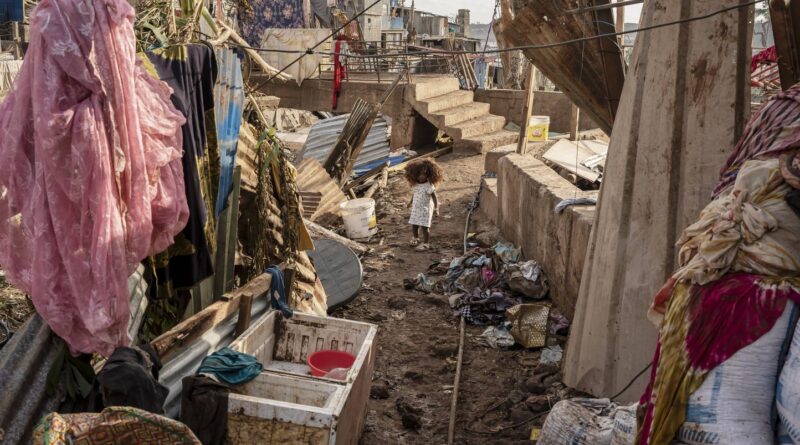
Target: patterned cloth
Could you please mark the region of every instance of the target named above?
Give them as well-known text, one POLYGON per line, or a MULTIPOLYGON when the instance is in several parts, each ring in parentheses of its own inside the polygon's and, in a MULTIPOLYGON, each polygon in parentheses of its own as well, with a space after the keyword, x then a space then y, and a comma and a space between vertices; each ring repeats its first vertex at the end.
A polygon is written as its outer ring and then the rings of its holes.
POLYGON ((640 424, 638 445, 653 445, 669 444, 684 421, 689 396, 701 386, 708 372, 769 331, 783 312, 788 300, 800 302, 800 220, 784 199, 792 189, 783 179, 777 158, 764 161, 746 161, 738 173, 735 184, 702 211, 699 221, 686 229, 679 241, 679 268, 656 296, 648 316, 660 324, 660 337, 654 359, 654 367, 648 389, 641 400, 645 415, 640 424))
POLYGON ((412 206, 409 220, 409 224, 424 227, 430 227, 432 221, 434 204, 432 196, 435 191, 435 186, 429 182, 421 184, 417 184, 412 187, 412 206))
POLYGON ((144 445, 174 445, 183 444, 200 445, 200 442, 186 425, 168 418, 130 407, 110 407, 99 413, 64 414, 52 413, 44 417, 37 425, 34 431, 32 444, 37 445, 62 445, 66 444, 89 445, 131 444, 144 445))
POLYGON ((769 157, 774 158, 795 149, 800 148, 800 84, 796 84, 789 89, 774 96, 755 114, 751 118, 746 127, 741 138, 720 173, 720 180, 713 192, 713 198, 718 197, 733 184, 740 169, 747 160, 769 157))
POLYGON ((242 37, 252 46, 260 47, 263 34, 265 30, 272 28, 280 29, 305 27, 303 0, 249 0, 249 8, 239 7, 238 21, 240 25, 242 37))
POLYGON ((137 62, 133 26, 134 10, 126 0, 42 0, 31 14, 31 40, 21 71, 0 110, 0 263, 10 281, 31 295, 35 307, 53 330, 67 342, 72 352, 98 353, 109 356, 117 346, 129 345, 127 326, 130 317, 128 279, 143 258, 165 249, 187 222, 188 214, 180 160, 182 135, 178 129, 186 120, 170 102, 168 85, 149 76, 137 62))

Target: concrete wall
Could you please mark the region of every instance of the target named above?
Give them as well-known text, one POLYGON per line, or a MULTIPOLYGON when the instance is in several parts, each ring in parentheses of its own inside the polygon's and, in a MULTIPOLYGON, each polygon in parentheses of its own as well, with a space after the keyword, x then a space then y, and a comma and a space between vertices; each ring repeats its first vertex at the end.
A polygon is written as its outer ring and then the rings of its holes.
POLYGON ((521 247, 526 258, 534 259, 542 265, 551 285, 551 297, 558 307, 568 318, 572 319, 579 291, 581 278, 596 207, 589 206, 571 207, 558 215, 552 210, 561 200, 579 197, 596 197, 598 192, 582 192, 543 163, 528 155, 510 154, 499 160, 497 184, 498 202, 498 225, 504 237, 521 247))
MULTIPOLYGON (((534 96, 534 104, 532 115, 549 115, 551 120, 550 131, 569 134, 572 108, 572 103, 567 96, 559 92, 535 91, 534 96)), ((475 93, 475 100, 490 104, 490 111, 493 114, 502 116, 520 126, 526 96, 525 91, 519 90, 495 89, 490 90, 478 89, 475 93)), ((584 116, 581 120, 581 130, 590 130, 598 127, 592 120, 584 116)))

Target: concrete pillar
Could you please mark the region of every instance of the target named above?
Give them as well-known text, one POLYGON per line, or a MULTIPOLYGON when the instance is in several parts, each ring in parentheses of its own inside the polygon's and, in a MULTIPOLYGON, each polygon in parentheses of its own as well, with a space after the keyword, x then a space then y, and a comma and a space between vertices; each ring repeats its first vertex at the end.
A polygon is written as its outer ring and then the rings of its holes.
MULTIPOLYGON (((604 184, 601 193, 564 365, 564 383, 598 396, 610 396, 620 390, 651 361, 656 341, 656 330, 646 318, 646 312, 654 295, 675 267, 675 243, 683 228, 694 221, 708 201, 720 168, 740 135, 749 109, 750 11, 746 7, 702 20, 653 30, 638 35, 612 134, 604 184)), ((675 0, 666 2, 644 2, 642 27, 707 14, 732 5, 730 0, 675 0)), ((648 379, 644 376, 619 398, 627 402, 638 399, 648 379)))

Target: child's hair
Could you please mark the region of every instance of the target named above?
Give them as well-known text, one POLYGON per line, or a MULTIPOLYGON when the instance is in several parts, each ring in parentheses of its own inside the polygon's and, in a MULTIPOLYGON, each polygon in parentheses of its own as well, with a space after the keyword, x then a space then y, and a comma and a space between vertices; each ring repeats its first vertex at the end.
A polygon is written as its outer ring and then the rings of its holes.
POLYGON ((433 159, 426 158, 424 159, 409 162, 405 168, 405 177, 410 184, 413 185, 417 184, 417 179, 421 173, 425 173, 430 183, 434 185, 439 185, 443 179, 443 172, 441 168, 433 159))

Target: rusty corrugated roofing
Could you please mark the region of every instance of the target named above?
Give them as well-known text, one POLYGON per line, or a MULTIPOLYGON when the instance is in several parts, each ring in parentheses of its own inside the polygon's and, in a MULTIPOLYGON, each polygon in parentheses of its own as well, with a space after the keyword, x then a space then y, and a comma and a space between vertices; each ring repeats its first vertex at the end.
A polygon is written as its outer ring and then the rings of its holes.
POLYGON ((338 186, 324 169, 319 161, 313 158, 307 158, 297 165, 298 174, 297 177, 297 184, 303 201, 304 211, 310 213, 309 215, 303 214, 306 218, 313 221, 322 216, 328 214, 338 214, 339 205, 347 200, 347 198, 338 186), (320 196, 314 196, 317 192, 320 196))
MULTIPOLYGON (((588 114, 606 133, 610 135, 624 82, 624 62, 615 36, 601 39, 593 39, 573 44, 541 49, 525 49, 524 54, 584 112, 588 114)), ((554 0, 538 2, 530 1, 516 12, 512 23, 504 19, 501 28, 502 40, 506 40, 513 46, 541 45, 611 33, 615 31, 611 9, 588 13, 568 14, 563 12, 580 6, 578 0, 554 0)), ((609 3, 609 0, 598 0, 595 4, 609 3)))

